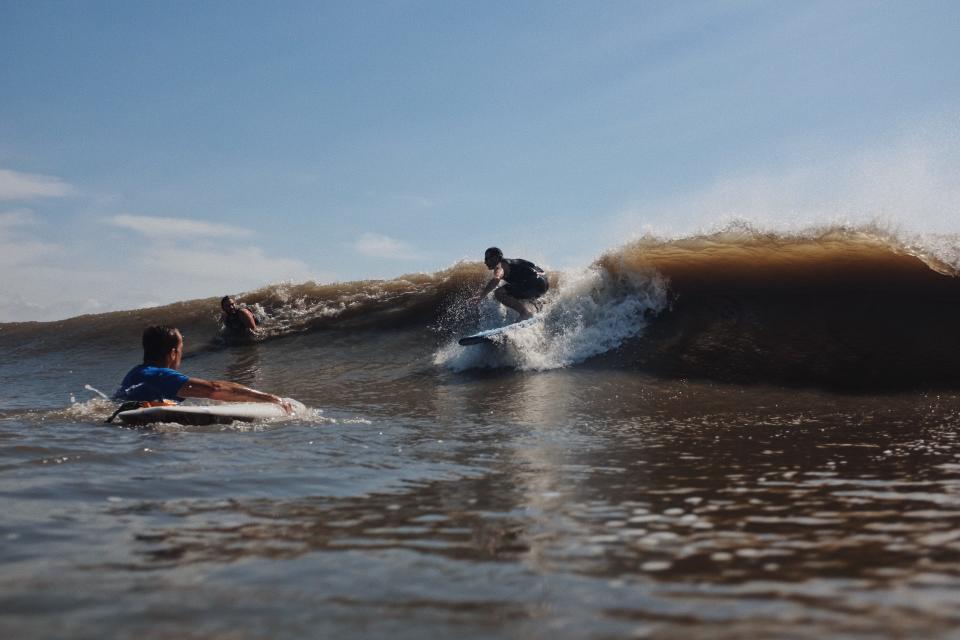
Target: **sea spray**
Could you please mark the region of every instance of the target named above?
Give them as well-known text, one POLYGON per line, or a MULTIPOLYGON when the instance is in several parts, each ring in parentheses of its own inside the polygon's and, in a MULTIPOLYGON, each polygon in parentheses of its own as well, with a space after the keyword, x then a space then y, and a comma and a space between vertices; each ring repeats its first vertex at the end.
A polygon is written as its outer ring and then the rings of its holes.
MULTIPOLYGON (((477 329, 505 325, 516 316, 488 297, 479 318, 468 299, 490 276, 479 262, 460 262, 435 273, 408 274, 394 279, 324 284, 274 284, 236 297, 246 305, 262 307, 266 315, 262 348, 267 354, 288 337, 316 334, 316 344, 331 348, 368 342, 386 344, 389 357, 415 369, 463 370, 482 366, 537 370, 571 366, 589 359, 592 366, 632 370, 652 375, 740 382, 810 384, 856 389, 950 386, 960 383, 960 346, 956 330, 960 320, 957 237, 945 236, 910 237, 875 225, 862 227, 826 226, 793 233, 738 224, 718 232, 683 238, 645 238, 609 249, 583 270, 550 273, 552 288, 545 298, 542 327, 510 338, 500 349, 457 347, 456 339, 477 329)), ((228 352, 223 344, 215 342, 219 297, 151 309, 86 316, 50 323, 5 324, 0 338, 10 359, 92 362, 121 357, 125 368, 138 357, 142 327, 152 324, 173 324, 189 337, 187 364, 209 352, 228 352)), ((90 378, 100 386, 116 382, 90 378)))
MULTIPOLYGON (((667 302, 667 284, 659 274, 649 269, 624 271, 614 274, 604 269, 594 266, 559 275, 557 288, 545 297, 540 315, 542 322, 506 334, 496 346, 460 347, 454 343, 445 345, 435 354, 434 363, 458 371, 480 367, 510 367, 522 370, 548 370, 572 365, 596 355, 616 349, 626 340, 641 334, 649 319, 663 310, 667 302)), ((496 302, 487 303, 500 308, 496 302)))

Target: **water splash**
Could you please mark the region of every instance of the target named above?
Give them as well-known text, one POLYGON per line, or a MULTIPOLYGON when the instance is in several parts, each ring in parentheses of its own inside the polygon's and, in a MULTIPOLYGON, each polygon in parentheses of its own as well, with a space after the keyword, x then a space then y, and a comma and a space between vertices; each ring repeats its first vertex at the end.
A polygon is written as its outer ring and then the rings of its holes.
MULTIPOLYGON (((667 303, 667 283, 657 272, 649 269, 621 269, 617 273, 595 266, 561 274, 556 291, 546 296, 541 314, 542 322, 506 334, 498 344, 462 347, 453 342, 442 347, 435 355, 434 364, 456 371, 478 368, 510 367, 522 370, 546 370, 569 366, 617 348, 626 340, 641 334, 650 319, 664 309, 667 303)), ((480 328, 492 328, 506 323, 506 312, 496 303, 489 300, 480 328)))

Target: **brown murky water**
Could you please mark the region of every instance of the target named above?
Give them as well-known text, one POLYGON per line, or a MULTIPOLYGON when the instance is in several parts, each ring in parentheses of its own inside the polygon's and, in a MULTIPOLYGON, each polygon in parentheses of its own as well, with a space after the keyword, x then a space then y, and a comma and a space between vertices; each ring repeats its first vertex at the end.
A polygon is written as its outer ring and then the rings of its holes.
POLYGON ((0 325, 0 384, 0 638, 210 638, 235 640, 314 637, 607 638, 957 638, 960 628, 960 401, 952 372, 960 361, 956 337, 948 332, 956 280, 900 253, 886 254, 872 245, 812 258, 800 250, 778 267, 782 288, 745 277, 701 282, 724 269, 672 263, 678 251, 664 251, 654 273, 627 252, 608 270, 563 275, 546 309, 544 329, 497 346, 458 348, 452 336, 472 321, 454 303, 476 275, 466 265, 438 275, 309 291, 273 288, 258 303, 278 320, 272 340, 229 348, 202 340, 215 331, 206 301, 44 325, 0 325), (139 356, 136 336, 143 324, 180 317, 191 349, 182 370, 200 377, 224 377, 300 399, 311 411, 292 420, 240 426, 127 429, 101 424, 114 405, 91 397, 84 384, 110 390, 139 356), (807 260, 833 277, 827 287, 803 274, 807 260), (903 307, 884 317, 878 302, 895 294, 903 307), (424 308, 446 308, 438 317, 423 318, 424 308))
POLYGON ((89 400, 65 410, 6 410, 0 422, 0 487, 4 516, 0 531, 0 624, 6 637, 284 638, 307 635, 513 637, 952 637, 960 627, 960 395, 940 392, 850 396, 813 391, 660 380, 629 372, 585 368, 538 372, 491 371, 459 373, 387 362, 367 363, 401 336, 348 338, 340 345, 313 336, 269 348, 248 347, 193 359, 198 375, 226 367, 264 388, 277 388, 325 411, 298 420, 250 427, 131 430, 97 424, 107 404, 89 400), (309 351, 318 365, 312 377, 292 375, 289 364, 309 351), (378 368, 385 383, 371 390, 367 377, 378 368), (350 353, 349 361, 335 361, 332 352, 350 353))

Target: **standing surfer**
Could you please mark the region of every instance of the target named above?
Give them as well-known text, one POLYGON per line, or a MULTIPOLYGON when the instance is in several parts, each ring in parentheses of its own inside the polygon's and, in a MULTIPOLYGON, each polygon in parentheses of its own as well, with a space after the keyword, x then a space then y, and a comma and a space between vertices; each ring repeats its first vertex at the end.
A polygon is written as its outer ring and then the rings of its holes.
POLYGON ((470 299, 478 305, 487 295, 495 290, 494 296, 501 304, 519 313, 521 321, 532 318, 533 314, 524 301, 531 301, 538 307, 536 300, 547 292, 549 285, 543 270, 531 262, 523 259, 505 259, 501 250, 496 247, 490 247, 485 251, 484 264, 493 271, 493 277, 479 294, 470 299), (501 281, 506 282, 504 286, 499 286, 501 281))

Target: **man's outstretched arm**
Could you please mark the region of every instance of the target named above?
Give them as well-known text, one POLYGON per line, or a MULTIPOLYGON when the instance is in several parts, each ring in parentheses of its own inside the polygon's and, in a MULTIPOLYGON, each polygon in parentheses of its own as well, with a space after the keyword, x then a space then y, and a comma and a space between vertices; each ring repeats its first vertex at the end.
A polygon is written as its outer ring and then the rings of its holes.
POLYGON ((260 402, 281 404, 285 409, 289 410, 288 403, 278 396, 252 389, 234 382, 215 380, 207 380, 196 378, 188 378, 177 394, 182 397, 205 398, 223 401, 241 401, 260 402))

